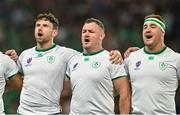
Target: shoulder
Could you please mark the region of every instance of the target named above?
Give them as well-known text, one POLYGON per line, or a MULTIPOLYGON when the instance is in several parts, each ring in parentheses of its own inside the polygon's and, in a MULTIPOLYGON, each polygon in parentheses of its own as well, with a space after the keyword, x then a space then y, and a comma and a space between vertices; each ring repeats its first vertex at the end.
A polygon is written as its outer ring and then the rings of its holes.
POLYGON ((6 55, 1 52, 0 53, 0 59, 2 60, 6 59, 10 59, 10 57, 6 55))
POLYGON ((35 47, 33 47, 28 49, 27 49, 21 52, 21 54, 26 54, 27 53, 34 52, 35 51, 35 47))
POLYGON ((167 47, 167 48, 164 53, 164 55, 169 57, 170 58, 179 58, 180 56, 180 54, 171 49, 172 48, 167 47))
POLYGON ((109 56, 109 54, 110 52, 106 50, 104 50, 98 54, 106 56, 110 57, 109 56))
POLYGON ((132 52, 131 52, 128 58, 130 58, 141 55, 142 54, 144 54, 144 48, 142 48, 136 51, 132 52))
POLYGON ((73 49, 62 46, 57 45, 55 51, 55 53, 61 57, 68 62, 68 60, 69 62, 71 58, 75 56, 80 54, 81 53, 73 49))
POLYGON ((10 57, 6 55, 1 52, 0 53, 0 62, 6 65, 7 64, 11 62, 14 62, 10 57))
POLYGON ((81 53, 71 48, 68 48, 64 46, 61 46, 57 45, 56 48, 57 51, 61 53, 68 54, 78 54, 81 53))

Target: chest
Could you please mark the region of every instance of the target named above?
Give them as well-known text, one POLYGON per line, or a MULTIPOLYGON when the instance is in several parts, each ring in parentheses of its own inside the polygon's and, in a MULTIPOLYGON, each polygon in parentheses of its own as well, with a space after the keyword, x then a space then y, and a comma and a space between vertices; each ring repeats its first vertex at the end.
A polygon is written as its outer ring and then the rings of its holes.
POLYGON ((79 80, 96 81, 100 81, 106 79, 110 79, 109 65, 109 61, 105 60, 101 60, 94 58, 84 58, 82 57, 77 60, 73 61, 74 62, 70 64, 70 73, 72 81, 75 80, 79 80))
POLYGON ((38 54, 28 55, 24 56, 22 60, 21 61, 23 71, 24 75, 31 75, 36 76, 36 75, 40 76, 44 75, 46 76, 50 74, 52 75, 58 73, 56 72, 63 71, 65 74, 66 62, 65 58, 61 56, 54 53, 47 53, 49 54, 45 54, 41 56, 38 56, 38 54))
POLYGON ((157 56, 144 56, 143 58, 141 57, 137 57, 133 59, 130 60, 129 67, 129 73, 132 81, 140 80, 151 81, 156 81, 156 80, 164 82, 169 81, 176 81, 177 79, 177 75, 176 60, 170 58, 157 56))

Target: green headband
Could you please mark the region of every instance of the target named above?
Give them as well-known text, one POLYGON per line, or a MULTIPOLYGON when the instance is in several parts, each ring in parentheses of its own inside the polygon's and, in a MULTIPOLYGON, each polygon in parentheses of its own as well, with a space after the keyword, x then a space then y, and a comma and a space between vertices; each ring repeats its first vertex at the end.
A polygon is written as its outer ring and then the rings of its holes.
POLYGON ((152 22, 159 26, 162 31, 165 32, 165 24, 163 22, 156 18, 147 18, 146 20, 145 18, 144 24, 148 22, 152 22))

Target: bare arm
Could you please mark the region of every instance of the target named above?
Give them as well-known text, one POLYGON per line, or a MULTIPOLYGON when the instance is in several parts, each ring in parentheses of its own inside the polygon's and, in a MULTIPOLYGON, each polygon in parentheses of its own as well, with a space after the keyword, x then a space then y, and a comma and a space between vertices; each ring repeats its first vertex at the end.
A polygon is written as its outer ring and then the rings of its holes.
POLYGON ((63 89, 60 97, 60 104, 62 107, 62 113, 65 114, 69 113, 70 109, 69 111, 70 107, 70 102, 72 93, 70 81, 68 78, 65 78, 64 83, 63 89))
POLYGON ((119 101, 119 108, 120 114, 128 114, 130 113, 131 103, 131 93, 129 81, 128 77, 122 77, 122 78, 114 80, 113 83, 114 81, 114 86, 116 90, 119 94, 120 95, 119 98, 120 96, 119 101))
POLYGON ((22 77, 20 73, 17 73, 16 75, 11 78, 7 81, 7 85, 6 86, 10 89, 15 89, 19 91, 21 91, 22 87, 23 81, 22 77))

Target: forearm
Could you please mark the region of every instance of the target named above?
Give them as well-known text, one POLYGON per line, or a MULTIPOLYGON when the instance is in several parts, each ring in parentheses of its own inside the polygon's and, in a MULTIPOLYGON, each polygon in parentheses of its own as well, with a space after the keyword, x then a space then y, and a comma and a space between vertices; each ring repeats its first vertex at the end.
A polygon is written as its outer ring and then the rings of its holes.
POLYGON ((130 112, 131 105, 131 101, 130 96, 122 97, 120 95, 119 102, 119 108, 120 114, 129 114, 130 112))
POLYGON ((64 114, 68 114, 70 111, 70 106, 71 96, 67 96, 65 97, 61 96, 60 101, 60 106, 62 110, 62 112, 60 113, 64 114))

